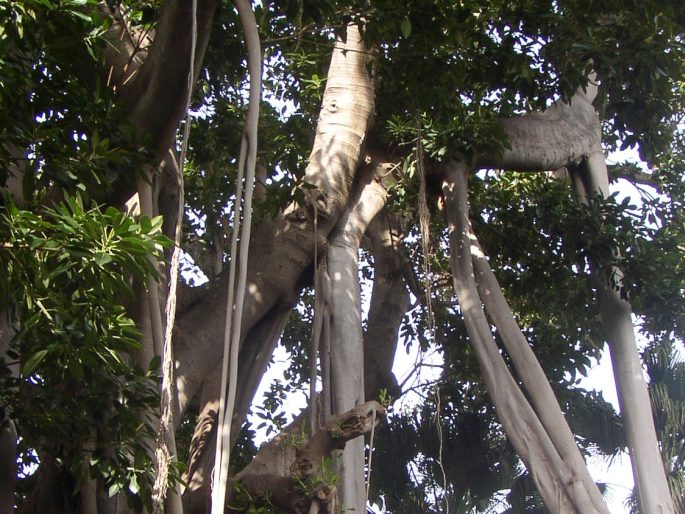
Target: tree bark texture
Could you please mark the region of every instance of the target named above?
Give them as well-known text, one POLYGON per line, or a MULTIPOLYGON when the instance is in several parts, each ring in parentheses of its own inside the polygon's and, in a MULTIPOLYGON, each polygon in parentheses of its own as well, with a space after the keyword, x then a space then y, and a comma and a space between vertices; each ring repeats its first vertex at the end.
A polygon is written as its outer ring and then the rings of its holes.
MULTIPOLYGON (((607 168, 601 148, 601 122, 591 103, 597 94, 597 86, 591 81, 586 91, 578 91, 568 103, 559 101, 544 113, 533 113, 520 117, 500 121, 511 147, 500 156, 484 155, 475 158, 476 168, 496 167, 521 171, 547 171, 566 167, 584 172, 582 178, 576 173, 571 174, 572 183, 580 195, 582 201, 588 201, 595 195, 609 196, 607 168)), ((631 306, 605 276, 598 276, 597 283, 600 312, 611 354, 621 413, 624 420, 635 481, 641 493, 640 499, 643 512, 674 512, 658 447, 648 394, 636 345, 631 306)), ((621 277, 621 270, 615 269, 610 272, 616 277, 621 277)), ((600 274, 594 269, 595 276, 600 274)))
POLYGON ((269 443, 267 449, 259 452, 265 459, 256 458, 233 479, 228 497, 228 505, 237 500, 236 491, 246 491, 256 504, 270 503, 282 512, 289 514, 306 514, 310 512, 337 514, 339 502, 335 484, 327 483, 326 477, 331 471, 325 469, 327 460, 332 452, 342 450, 346 445, 355 440, 363 440, 362 436, 384 421, 385 417, 385 409, 374 401, 361 404, 350 410, 334 417, 321 429, 304 442, 297 439, 297 434, 301 432, 305 417, 301 416, 298 421, 269 443), (312 503, 315 503, 316 510, 312 510, 312 503))
MULTIPOLYGON (((330 354, 321 357, 329 360, 330 378, 330 390, 324 389, 323 395, 330 398, 331 412, 324 415, 344 412, 364 402, 364 354, 361 315, 361 295, 359 279, 358 257, 361 239, 371 221, 381 210, 388 196, 382 185, 371 177, 370 181, 363 189, 357 201, 352 201, 329 238, 329 244, 326 257, 329 288, 329 296, 326 300, 330 314, 330 354)), ((362 513, 365 508, 364 465, 364 439, 357 439, 346 446, 337 468, 340 478, 340 496, 343 506, 362 513)))
MULTIPOLYGON (((316 135, 305 179, 318 187, 311 193, 317 209, 309 205, 293 206, 274 220, 265 220, 255 231, 249 253, 261 256, 249 266, 242 326, 242 336, 277 304, 292 305, 297 297, 300 278, 312 261, 314 245, 322 242, 336 224, 347 203, 350 186, 356 172, 364 136, 373 113, 373 81, 368 68, 373 56, 365 47, 356 25, 350 25, 345 43, 338 41, 333 54, 316 135), (313 216, 318 214, 318 242, 314 239, 313 216)), ((180 315, 178 320, 177 383, 179 394, 179 409, 183 412, 221 355, 220 341, 225 314, 218 300, 226 289, 228 274, 224 272, 180 315)), ((243 392, 238 391, 238 403, 243 392)))

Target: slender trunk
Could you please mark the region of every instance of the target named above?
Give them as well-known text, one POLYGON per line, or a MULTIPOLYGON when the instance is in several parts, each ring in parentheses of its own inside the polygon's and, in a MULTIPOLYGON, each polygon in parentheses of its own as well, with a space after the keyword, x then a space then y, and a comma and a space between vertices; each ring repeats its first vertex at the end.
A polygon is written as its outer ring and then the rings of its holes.
MULTIPOLYGON (((646 514, 660 514, 675 513, 658 444, 647 386, 644 377, 633 326, 631 305, 620 296, 622 273, 618 268, 611 269, 609 275, 602 272, 595 263, 591 263, 596 279, 601 318, 609 346, 623 424, 629 448, 634 477, 638 488, 641 511, 646 514)), ((609 196, 608 177, 604 155, 598 147, 586 161, 582 168, 586 172, 580 193, 590 202, 593 195, 609 196)))
MULTIPOLYGON (((332 415, 342 413, 364 402, 364 374, 360 284, 358 273, 358 255, 361 239, 368 225, 382 208, 387 198, 384 188, 373 179, 363 190, 357 202, 350 205, 330 238, 327 254, 327 269, 330 287, 330 295, 327 301, 331 316, 330 369, 330 391, 324 391, 324 396, 330 394, 332 415)), ((355 439, 346 445, 338 470, 340 477, 340 499, 345 508, 351 508, 358 512, 365 512, 364 465, 364 439, 355 439)))
POLYGON ((522 333, 481 248, 471 229, 472 257, 480 296, 490 317, 499 331, 507 351, 534 407, 536 413, 560 456, 568 465, 574 476, 567 487, 575 489, 574 497, 583 500, 578 506, 580 512, 608 512, 600 491, 591 476, 548 380, 545 375, 534 353, 522 333))
POLYGON ((486 385, 503 427, 514 447, 526 465, 547 508, 554 513, 578 513, 607 512, 596 509, 583 490, 579 490, 573 473, 569 466, 559 455, 548 434, 511 375, 495 342, 481 305, 481 299, 476 286, 471 253, 472 242, 469 231, 468 207, 466 180, 469 169, 464 163, 455 163, 447 169, 443 185, 448 216, 454 285, 470 339, 476 355, 486 385))
POLYGON ((403 275, 403 269, 406 264, 400 248, 401 235, 395 226, 392 214, 386 209, 374 218, 367 231, 368 247, 373 257, 374 265, 374 278, 367 323, 367 329, 364 335, 364 382, 366 399, 377 399, 382 390, 394 398, 398 397, 401 392, 392 370, 398 338, 398 331, 402 320, 410 305, 410 297, 403 275))

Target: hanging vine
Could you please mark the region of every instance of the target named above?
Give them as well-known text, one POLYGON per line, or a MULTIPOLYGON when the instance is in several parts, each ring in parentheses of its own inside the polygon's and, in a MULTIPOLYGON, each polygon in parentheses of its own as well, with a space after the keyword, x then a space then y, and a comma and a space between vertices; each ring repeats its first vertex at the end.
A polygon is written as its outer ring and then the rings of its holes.
POLYGON ((244 31, 247 50, 250 87, 248 110, 245 129, 242 137, 238 168, 237 190, 233 213, 234 227, 231 245, 228 297, 226 312, 226 322, 218 420, 218 427, 212 496, 212 514, 224 513, 224 507, 230 457, 230 434, 237 387, 238 359, 241 330, 241 323, 246 283, 251 225, 251 210, 255 176, 259 110, 259 105, 261 94, 261 53, 258 29, 251 5, 248 0, 235 0, 234 4, 238 11, 244 31), (243 175, 245 180, 244 203, 241 210, 243 175), (239 261, 238 279, 237 288, 235 283, 236 261, 239 261), (240 237, 239 255, 237 250, 239 233, 240 237))

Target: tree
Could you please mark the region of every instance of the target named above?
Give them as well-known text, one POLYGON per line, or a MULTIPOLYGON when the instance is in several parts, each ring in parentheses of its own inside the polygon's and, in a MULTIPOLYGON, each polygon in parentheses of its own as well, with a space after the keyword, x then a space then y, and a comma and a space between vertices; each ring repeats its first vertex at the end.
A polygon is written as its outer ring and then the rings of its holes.
MULTIPOLYGON (((418 416, 396 416, 388 435, 425 431, 428 405, 435 405, 439 442, 414 453, 404 449, 381 463, 405 469, 376 492, 405 499, 395 511, 483 508, 497 491, 511 488, 510 506, 541 504, 552 512, 608 512, 582 457, 597 440, 562 414, 592 408, 613 420, 607 406, 572 385, 607 339, 615 369, 625 431, 643 512, 674 512, 635 342, 632 313, 643 319, 643 333, 683 340, 683 178, 677 124, 682 112, 683 27, 685 11, 679 2, 601 4, 584 1, 512 4, 501 2, 269 2, 235 11, 214 1, 116 2, 32 0, 0 3, 3 19, 1 182, 3 186, 0 257, 8 272, 2 287, 2 402, 7 405, 0 455, 35 461, 39 469, 30 477, 0 484, 3 508, 16 501, 21 512, 123 512, 124 494, 132 510, 161 509, 168 474, 167 512, 204 513, 210 506, 211 482, 222 483, 215 453, 218 432, 233 451, 225 503, 243 512, 255 507, 293 513, 365 508, 364 434, 374 434, 387 412, 375 399, 403 394, 391 370, 399 334, 441 351, 444 359, 439 391, 418 416), (320 395, 312 385, 309 409, 252 457, 240 429, 280 337, 292 353, 291 387, 321 381, 320 395), (638 183, 646 176, 662 196, 637 211, 608 194, 613 172, 638 183), (483 434, 483 451, 493 461, 478 470, 490 483, 479 488, 442 444, 462 455, 458 440, 483 434), (204 286, 182 283, 174 310, 172 243, 174 239, 210 279, 204 286), (651 173, 606 169, 605 150, 637 146, 651 173), (242 128, 249 81, 253 108, 260 74, 265 88, 258 137, 242 128), (359 249, 368 252, 373 285, 368 318, 362 322, 359 249), (246 160, 256 167, 255 206, 247 186, 243 214, 227 208, 242 205, 240 169, 246 160), (226 319, 235 333, 234 355, 222 366, 226 319), (246 29, 252 74, 248 80, 240 22, 246 29), (406 476, 407 461, 426 467, 421 480, 406 476), (189 463, 180 483, 175 458, 187 451, 189 463), (421 495, 419 481, 430 481, 441 473, 431 496, 421 495), (176 135, 189 107, 184 136, 176 135), (152 446, 167 456, 154 463, 152 446), (180 436, 194 424, 190 442, 180 436), (238 240, 249 253, 236 254, 238 240)), ((227 509, 213 495, 215 512, 227 509)))

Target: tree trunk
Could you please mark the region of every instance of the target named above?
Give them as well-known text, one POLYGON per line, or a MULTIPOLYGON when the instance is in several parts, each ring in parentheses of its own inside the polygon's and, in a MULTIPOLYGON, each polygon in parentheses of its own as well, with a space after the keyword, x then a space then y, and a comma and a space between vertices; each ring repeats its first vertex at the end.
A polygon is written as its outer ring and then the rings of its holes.
POLYGON ((476 355, 484 380, 503 427, 514 447, 526 465, 547 508, 553 513, 579 513, 607 512, 606 507, 593 505, 592 493, 586 490, 578 480, 574 469, 559 454, 546 430, 511 375, 494 340, 481 305, 481 299, 476 286, 472 260, 472 247, 474 240, 469 228, 466 177, 470 170, 464 163, 455 163, 446 170, 443 186, 448 216, 454 285, 470 339, 476 355))
MULTIPOLYGON (((368 67, 374 56, 365 47, 357 26, 349 25, 345 42, 338 40, 332 56, 313 148, 306 174, 306 181, 316 186, 312 193, 311 201, 316 202, 316 215, 312 205, 298 206, 292 205, 275 220, 266 220, 255 230, 249 254, 259 255, 260 259, 249 264, 246 294, 242 325, 242 336, 277 304, 293 304, 297 296, 302 275, 312 262, 315 239, 313 227, 313 217, 318 214, 318 235, 321 241, 334 228, 347 203, 350 186, 356 173, 363 139, 371 119, 374 107, 374 84, 368 67)), ((204 293, 179 315, 177 348, 177 386, 180 412, 184 410, 220 358, 222 349, 220 344, 225 314, 219 300, 226 289, 228 274, 223 272, 214 283, 204 289, 204 293)), ((241 402, 242 391, 238 391, 237 402, 241 402)), ((260 352, 267 349, 260 344, 260 352)))
POLYGON ((472 256, 478 290, 489 316, 493 321, 513 362, 516 371, 523 383, 536 413, 560 456, 568 465, 573 476, 567 487, 577 489, 576 497, 585 498, 579 508, 580 512, 608 512, 600 491, 591 476, 549 382, 544 373, 536 357, 521 331, 475 236, 471 231, 472 256))
POLYGON ((401 391, 392 370, 398 338, 398 333, 403 317, 410 305, 410 299, 403 275, 403 270, 406 264, 401 251, 401 236, 392 215, 387 208, 378 214, 370 224, 367 232, 368 248, 373 256, 374 266, 374 278, 367 323, 367 329, 364 335, 364 382, 366 399, 377 399, 382 390, 392 398, 397 398, 401 391))
MULTIPOLYGON (((569 102, 558 102, 546 111, 500 121, 507 136, 510 148, 497 158, 491 155, 478 156, 475 160, 477 168, 494 167, 522 171, 547 171, 567 167, 584 171, 584 182, 573 172, 572 182, 585 201, 598 194, 608 197, 608 179, 606 165, 601 149, 601 127, 599 117, 591 104, 598 91, 593 77, 585 91, 578 91, 569 102)), ((619 291, 609 283, 607 277, 597 276, 598 300, 602 319, 611 354, 621 411, 628 441, 635 480, 641 493, 640 497, 642 512, 647 513, 674 512, 658 447, 650 405, 634 334, 630 304, 621 298, 619 291)), ((616 269, 610 272, 616 277, 620 277, 620 270, 616 269)))
MULTIPOLYGON (((359 279, 358 256, 361 239, 368 225, 383 207, 387 198, 386 190, 374 179, 364 188, 358 200, 349 206, 330 238, 327 254, 327 270, 330 286, 327 301, 331 316, 330 329, 331 333, 330 356, 322 357, 330 359, 330 390, 322 393, 330 397, 332 414, 342 413, 364 402, 364 372, 361 312, 361 296, 359 279)), ((358 512, 365 512, 364 463, 364 439, 356 439, 347 445, 337 468, 340 476, 340 496, 343 506, 358 512)))
MULTIPOLYGON (((621 297, 622 271, 615 267, 609 270, 599 269, 596 263, 591 263, 598 291, 598 300, 602 322, 609 346, 623 424, 629 448, 633 473, 638 490, 642 513, 675 513, 658 444, 648 391, 635 337, 631 304, 621 297)), ((580 168, 584 173, 579 183, 583 188, 581 200, 590 201, 595 194, 606 198, 609 194, 607 169, 602 149, 598 146, 580 168)))

